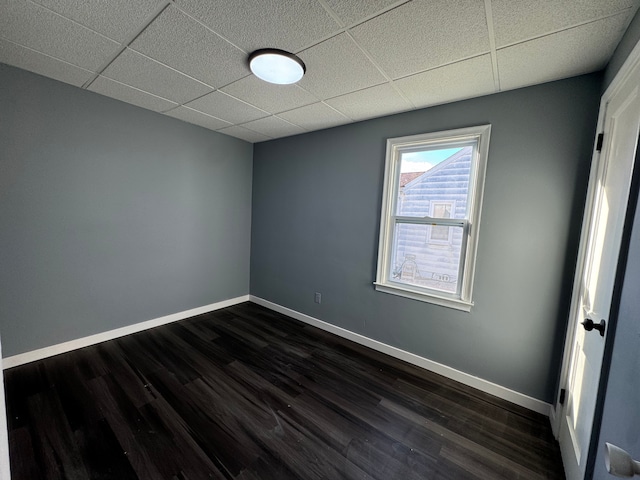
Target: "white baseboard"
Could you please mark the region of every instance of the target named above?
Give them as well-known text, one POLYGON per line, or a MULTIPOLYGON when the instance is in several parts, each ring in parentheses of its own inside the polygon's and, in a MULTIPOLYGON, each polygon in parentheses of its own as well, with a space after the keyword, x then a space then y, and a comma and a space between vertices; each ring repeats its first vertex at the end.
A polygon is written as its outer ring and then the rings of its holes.
POLYGON ((2 359, 2 366, 3 370, 74 350, 117 338, 188 318, 248 301, 251 299, 249 295, 242 296, 191 309, 150 320, 96 334, 12 356, 2 359))
POLYGON ((544 415, 549 417, 551 410, 551 405, 545 402, 494 383, 420 356, 353 332, 255 296, 251 295, 250 301, 303 322, 357 343, 454 380, 544 415))
POLYGON ((558 439, 559 437, 559 427, 558 422, 557 411, 554 405, 550 405, 549 414, 549 418, 554 438, 558 439))

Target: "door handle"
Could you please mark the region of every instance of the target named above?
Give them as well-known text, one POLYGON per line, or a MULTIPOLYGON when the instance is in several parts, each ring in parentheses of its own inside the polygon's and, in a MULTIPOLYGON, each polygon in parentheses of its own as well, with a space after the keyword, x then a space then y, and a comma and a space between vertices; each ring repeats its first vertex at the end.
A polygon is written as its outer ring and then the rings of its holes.
POLYGON ((586 318, 582 323, 583 326, 586 331, 597 330, 600 332, 600 336, 604 336, 606 327, 606 322, 603 318, 598 324, 594 323, 592 319, 586 318))
POLYGON ((620 448, 605 441, 605 464, 608 472, 613 475, 619 477, 632 477, 636 475, 640 475, 640 462, 633 460, 632 458, 627 452, 620 448))

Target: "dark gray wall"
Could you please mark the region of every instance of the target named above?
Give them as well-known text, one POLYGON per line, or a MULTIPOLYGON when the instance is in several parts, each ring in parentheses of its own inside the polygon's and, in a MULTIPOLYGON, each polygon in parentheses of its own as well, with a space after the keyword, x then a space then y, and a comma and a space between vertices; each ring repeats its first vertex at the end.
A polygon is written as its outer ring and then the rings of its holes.
POLYGON ((640 9, 634 17, 624 35, 613 54, 605 71, 603 85, 603 90, 607 88, 623 64, 626 59, 640 39, 640 9))
POLYGON ((558 374, 596 121, 602 75, 594 74, 263 143, 255 145, 254 154, 251 273, 251 294, 551 403, 558 374), (375 276, 386 138, 492 123, 492 128, 474 295, 475 305, 470 314, 375 291, 372 284, 375 276), (322 292, 322 305, 314 304, 314 292, 322 292))
POLYGON ((249 269, 252 162, 251 144, 11 67, 0 65, 0 329, 5 357, 11 355, 247 294, 249 289, 249 269))

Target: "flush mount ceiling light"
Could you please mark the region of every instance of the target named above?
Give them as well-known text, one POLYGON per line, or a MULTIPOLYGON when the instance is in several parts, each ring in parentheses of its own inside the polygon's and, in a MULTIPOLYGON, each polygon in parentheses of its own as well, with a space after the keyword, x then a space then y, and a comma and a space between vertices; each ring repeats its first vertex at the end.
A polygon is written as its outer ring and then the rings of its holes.
POLYGON ((293 54, 282 50, 274 49, 261 49, 252 53, 249 57, 249 65, 252 72, 259 78, 265 81, 276 84, 291 84, 295 83, 301 79, 306 71, 305 65, 300 58, 293 54))

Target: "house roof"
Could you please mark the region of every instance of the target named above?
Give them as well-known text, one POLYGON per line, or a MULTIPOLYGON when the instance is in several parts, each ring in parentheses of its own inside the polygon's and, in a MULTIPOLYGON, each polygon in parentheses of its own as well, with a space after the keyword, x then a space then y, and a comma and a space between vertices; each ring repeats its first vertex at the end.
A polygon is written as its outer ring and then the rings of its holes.
POLYGON ((637 0, 596 0, 537 2, 498 0, 459 2, 416 0, 295 0, 147 0, 141 1, 14 0, 0 2, 0 61, 85 89, 252 142, 256 142, 569 77, 602 69, 607 63, 640 4, 637 0), (296 54, 306 63, 306 75, 297 85, 277 86, 261 82, 248 71, 248 54, 259 48, 280 48, 296 54))

